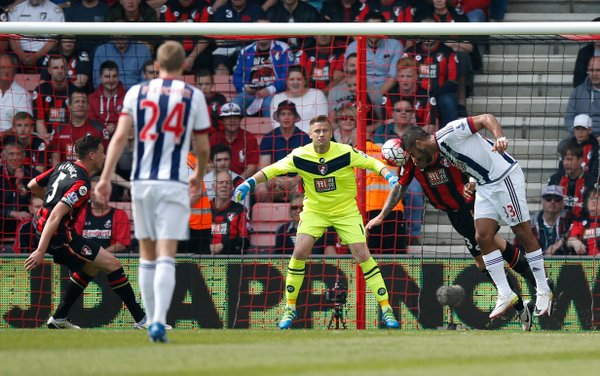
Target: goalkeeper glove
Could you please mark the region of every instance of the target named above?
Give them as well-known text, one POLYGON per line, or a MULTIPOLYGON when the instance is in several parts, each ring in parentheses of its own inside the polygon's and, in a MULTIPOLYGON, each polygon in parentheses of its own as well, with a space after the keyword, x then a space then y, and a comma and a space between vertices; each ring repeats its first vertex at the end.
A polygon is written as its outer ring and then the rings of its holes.
POLYGON ((392 188, 397 184, 399 179, 397 175, 393 172, 388 172, 390 173, 386 174, 385 178, 388 182, 391 188, 392 188))
POLYGON ((246 180, 236 188, 234 192, 233 199, 235 202, 240 203, 246 198, 249 193, 249 192, 253 190, 256 184, 256 180, 252 177, 246 180))

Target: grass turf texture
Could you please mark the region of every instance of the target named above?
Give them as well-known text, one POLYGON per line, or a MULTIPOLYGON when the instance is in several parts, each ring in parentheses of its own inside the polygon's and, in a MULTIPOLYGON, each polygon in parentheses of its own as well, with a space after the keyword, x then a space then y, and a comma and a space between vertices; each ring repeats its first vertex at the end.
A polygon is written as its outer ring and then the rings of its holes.
POLYGON ((0 330, 0 374, 4 376, 15 375, 262 375, 511 375, 596 375, 600 367, 600 333, 533 332, 529 333, 474 331, 303 331, 197 330, 193 331, 175 330, 169 332, 170 344, 149 343, 145 331, 123 330, 119 331, 101 330, 59 331, 39 329, 35 330, 0 330))

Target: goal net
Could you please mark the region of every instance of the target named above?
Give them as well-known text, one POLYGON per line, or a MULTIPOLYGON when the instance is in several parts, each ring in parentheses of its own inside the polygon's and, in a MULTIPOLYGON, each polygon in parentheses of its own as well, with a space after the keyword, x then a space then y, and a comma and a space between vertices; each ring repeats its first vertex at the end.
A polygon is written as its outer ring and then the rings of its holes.
MULTIPOLYGON (((181 40, 190 56, 182 79, 205 92, 211 120, 211 163, 204 183, 212 203, 211 240, 196 237, 198 230, 192 226, 192 240, 178 251, 177 286, 167 321, 179 328, 275 328, 285 305, 285 278, 303 205, 304 187, 299 176, 285 175, 258 186, 251 198, 236 206, 227 199, 232 192, 219 186, 223 178, 233 188, 260 168, 280 160, 294 148, 311 143, 309 120, 325 114, 333 126, 333 139, 383 161, 381 145, 389 139, 399 137, 414 125, 433 133, 455 119, 490 113, 497 118, 509 142, 508 152, 518 161, 525 174, 527 198, 533 226, 545 252, 547 274, 554 280, 556 304, 554 317, 535 321, 539 329, 591 330, 600 323, 598 283, 598 208, 593 207, 597 188, 600 109, 593 97, 600 87, 600 59, 584 52, 600 48, 598 25, 589 23, 557 25, 506 24, 490 25, 360 24, 361 28, 340 24, 313 25, 289 24, 283 29, 275 24, 231 25, 136 25, 101 25, 92 32, 83 25, 27 25, 0 25, 8 44, 56 40, 57 49, 34 62, 10 50, 0 54, 3 196, 0 266, 0 328, 42 327, 57 306, 69 271, 50 262, 30 273, 23 268, 26 255, 37 247, 36 210, 44 201, 34 199, 26 187, 30 179, 60 162, 75 159, 74 142, 87 133, 102 137, 107 147, 114 130, 126 89, 157 74, 153 61, 158 44, 167 39, 181 40)), ((461 186, 452 182, 468 183, 467 176, 450 175, 448 162, 440 156, 440 168, 414 172, 430 182, 426 187, 406 177, 407 194, 367 237, 368 246, 380 268, 390 294, 390 302, 403 329, 436 328, 455 322, 470 328, 521 328, 513 310, 491 323, 488 316, 495 303, 496 289, 477 267, 469 250, 477 248, 457 232, 446 212, 466 209, 461 186), (459 305, 451 309, 445 304, 455 298, 439 287, 459 284, 465 293, 459 305)), ((330 226, 314 246, 298 301, 296 328, 380 328, 379 307, 347 245, 330 226)), ((77 231, 117 253, 137 293, 138 246, 133 229, 129 189, 132 154, 126 152, 120 161, 109 208, 92 201, 78 221, 77 231)), ((85 327, 130 327, 132 320, 101 274, 88 288, 71 312, 72 320, 85 327)), ((380 213, 390 190, 386 181, 374 173, 357 169, 357 204, 366 224, 380 213)), ((534 301, 535 286, 507 266, 508 275, 515 291, 534 301)), ((502 226, 497 234, 524 252, 508 226, 502 226)), ((514 267, 519 253, 504 257, 514 267)))

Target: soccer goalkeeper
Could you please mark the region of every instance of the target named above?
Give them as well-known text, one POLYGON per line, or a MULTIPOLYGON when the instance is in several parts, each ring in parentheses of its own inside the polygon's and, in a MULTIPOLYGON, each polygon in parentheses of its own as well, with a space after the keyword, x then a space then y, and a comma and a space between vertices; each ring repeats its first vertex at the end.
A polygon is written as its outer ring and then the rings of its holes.
POLYGON ((244 182, 234 191, 234 200, 241 202, 257 184, 286 173, 297 172, 302 178, 305 191, 304 208, 300 215, 300 220, 295 247, 289 263, 286 281, 286 308, 279 325, 280 330, 290 328, 296 316, 296 302, 304 277, 306 260, 310 253, 316 240, 320 238, 327 227, 333 226, 343 242, 347 245, 362 269, 367 285, 375 295, 382 309, 382 320, 388 328, 398 328, 399 326, 389 302, 388 292, 377 263, 373 260, 367 247, 363 219, 357 207, 355 198, 357 189, 354 167, 375 171, 386 178, 392 188, 398 181, 398 177, 381 162, 347 145, 332 142, 333 128, 325 115, 313 117, 310 122, 310 135, 312 143, 295 149, 283 159, 262 169, 244 182))

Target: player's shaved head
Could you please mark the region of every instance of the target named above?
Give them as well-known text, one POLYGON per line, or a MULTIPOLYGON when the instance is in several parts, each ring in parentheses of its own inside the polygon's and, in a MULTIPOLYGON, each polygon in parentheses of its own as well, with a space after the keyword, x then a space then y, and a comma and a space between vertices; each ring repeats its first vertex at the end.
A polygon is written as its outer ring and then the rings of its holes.
POLYGON ((174 41, 167 41, 160 46, 157 51, 157 60, 160 66, 160 68, 167 72, 176 72, 182 69, 183 65, 186 55, 182 45, 178 42, 174 41))

